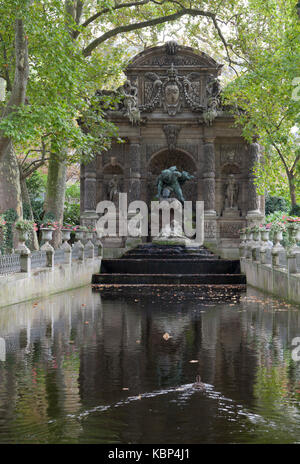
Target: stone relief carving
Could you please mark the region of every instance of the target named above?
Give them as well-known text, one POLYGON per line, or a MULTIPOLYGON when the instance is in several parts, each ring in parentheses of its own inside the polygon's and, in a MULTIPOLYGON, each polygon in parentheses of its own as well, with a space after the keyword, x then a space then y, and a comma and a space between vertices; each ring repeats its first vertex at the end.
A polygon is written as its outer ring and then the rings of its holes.
POLYGON ((201 78, 200 73, 196 72, 189 73, 187 76, 179 76, 177 70, 172 63, 166 75, 159 75, 154 72, 149 72, 145 73, 145 104, 140 107, 141 111, 150 112, 162 105, 165 110, 171 116, 175 116, 181 109, 185 101, 194 111, 204 111, 205 107, 200 103, 201 99, 201 96, 196 94, 196 90, 201 88, 198 86, 193 85, 193 81, 201 78), (148 82, 151 81, 152 85, 148 82))
POLYGON ((178 54, 180 55, 172 56, 157 56, 151 57, 148 59, 143 60, 142 64, 148 66, 167 66, 173 64, 177 66, 199 66, 204 65, 203 60, 201 57, 194 57, 182 55, 178 54))
POLYGON ((96 209, 96 184, 95 179, 87 179, 89 178, 85 179, 84 202, 84 209, 86 210, 90 210, 92 211, 96 209))
POLYGON ((205 221, 204 224, 204 233, 205 239, 208 238, 215 239, 217 234, 216 222, 214 221, 205 221))
POLYGON ((220 95, 221 89, 220 82, 218 78, 211 74, 208 77, 206 86, 207 106, 202 116, 205 124, 209 126, 211 125, 218 114, 218 110, 220 109, 220 95))
POLYGON ((179 125, 175 125, 169 124, 163 126, 163 130, 166 136, 168 148, 171 153, 175 151, 177 142, 177 138, 181 128, 179 125))
POLYGON ((220 236, 223 238, 239 238, 239 230, 244 226, 244 222, 221 222, 220 225, 220 236))
POLYGON ((99 106, 105 111, 119 111, 129 118, 130 122, 134 124, 140 123, 141 119, 140 111, 138 107, 138 97, 137 99, 138 90, 137 86, 127 79, 123 85, 119 87, 115 90, 97 90, 96 95, 99 100, 99 106), (115 100, 117 96, 121 97, 120 102, 116 102, 115 100))
POLYGON ((220 162, 222 167, 226 164, 232 164, 234 163, 240 166, 242 161, 242 158, 239 145, 225 144, 224 144, 220 146, 220 162))
POLYGON ((140 112, 138 106, 138 102, 137 95, 138 91, 137 87, 130 82, 130 80, 126 80, 124 84, 117 89, 117 91, 122 97, 121 103, 119 108, 129 119, 133 123, 137 123, 140 119, 140 112))

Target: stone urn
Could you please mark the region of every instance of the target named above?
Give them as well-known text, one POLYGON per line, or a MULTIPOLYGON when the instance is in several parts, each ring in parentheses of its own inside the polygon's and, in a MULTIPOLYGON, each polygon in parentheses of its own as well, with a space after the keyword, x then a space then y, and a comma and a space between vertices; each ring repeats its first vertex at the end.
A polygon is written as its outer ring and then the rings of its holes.
POLYGON ((261 240, 264 242, 268 242, 269 240, 269 236, 270 230, 268 229, 262 229, 261 232, 261 240))
POLYGON ((84 239, 85 230, 84 232, 84 230, 76 229, 75 232, 75 237, 77 241, 80 241, 84 239))
POLYGON ((251 241, 252 241, 253 236, 252 231, 248 231, 247 233, 246 231, 246 237, 248 242, 251 241))
POLYGON ((85 238, 88 242, 89 241, 92 240, 93 236, 93 232, 89 231, 87 233, 86 231, 85 238))
POLYGON ((240 232, 240 240, 241 242, 245 242, 246 238, 246 233, 244 232, 240 232))
POLYGON ((42 235, 42 239, 45 243, 49 243, 52 239, 53 235, 53 233, 55 229, 49 228, 41 228, 42 235))
POLYGON ((299 242, 300 242, 300 225, 298 222, 296 236, 296 241, 299 242))
POLYGON ((26 240, 28 240, 28 231, 17 229, 18 231, 18 237, 19 245, 24 246, 26 240))
POLYGON ((281 242, 283 238, 283 234, 282 230, 276 230, 278 231, 274 231, 274 246, 280 246, 280 242, 281 242))
POLYGON ((291 245, 292 246, 296 245, 297 240, 298 228, 296 223, 294 222, 290 222, 287 227, 288 234, 289 240, 289 242, 291 245))
POLYGON ((256 242, 258 242, 260 237, 260 231, 253 231, 253 240, 256 242))
MULTIPOLYGON (((19 254, 26 255, 30 255, 30 251, 27 247, 25 243, 29 236, 29 232, 24 230, 18 229, 19 228, 15 229, 18 231, 18 244, 16 249, 15 252, 19 254)), ((14 253, 14 251, 11 252, 14 253)))
POLYGON ((61 231, 62 235, 62 239, 63 243, 66 242, 68 242, 70 240, 70 236, 72 231, 69 229, 63 229, 62 227, 61 231))

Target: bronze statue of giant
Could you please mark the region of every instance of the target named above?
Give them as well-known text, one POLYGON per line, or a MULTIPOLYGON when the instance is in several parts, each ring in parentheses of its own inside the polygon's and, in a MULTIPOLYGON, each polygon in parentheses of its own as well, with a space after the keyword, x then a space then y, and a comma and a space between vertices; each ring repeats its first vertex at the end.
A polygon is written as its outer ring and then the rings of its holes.
POLYGON ((178 171, 176 165, 162 171, 158 177, 157 180, 158 197, 161 199, 166 199, 170 197, 171 193, 182 203, 185 201, 183 195, 181 186, 188 180, 194 179, 194 176, 185 171, 178 171))

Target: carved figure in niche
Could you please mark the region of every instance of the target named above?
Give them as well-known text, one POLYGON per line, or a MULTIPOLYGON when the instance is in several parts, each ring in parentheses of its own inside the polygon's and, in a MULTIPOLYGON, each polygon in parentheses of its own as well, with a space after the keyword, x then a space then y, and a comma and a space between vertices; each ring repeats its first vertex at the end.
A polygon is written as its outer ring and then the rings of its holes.
POLYGON ((117 90, 122 97, 122 104, 120 109, 124 112, 126 116, 128 116, 131 122, 136 122, 140 120, 140 112, 138 108, 138 103, 137 94, 138 90, 136 86, 132 85, 130 81, 126 80, 124 84, 120 87, 117 90), (123 104, 123 109, 122 107, 123 104))
POLYGON ((185 201, 183 195, 181 187, 186 181, 195 178, 187 172, 182 170, 182 172, 178 171, 176 165, 169 168, 164 170, 163 170, 159 176, 158 175, 157 181, 158 197, 164 199, 169 198, 172 192, 182 204, 185 201))
POLYGON ((233 174, 228 175, 228 181, 226 185, 225 198, 225 208, 229 208, 232 209, 237 207, 237 206, 238 185, 235 179, 233 174))
POLYGON ((118 177, 115 173, 111 179, 108 184, 108 199, 114 203, 118 200, 119 188, 118 177))

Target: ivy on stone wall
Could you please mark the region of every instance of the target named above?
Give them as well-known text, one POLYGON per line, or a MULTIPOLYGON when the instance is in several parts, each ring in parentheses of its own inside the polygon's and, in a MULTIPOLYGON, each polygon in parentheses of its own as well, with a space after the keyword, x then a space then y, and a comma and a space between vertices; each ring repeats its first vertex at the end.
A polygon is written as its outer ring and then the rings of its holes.
POLYGON ((15 210, 11 208, 6 211, 3 215, 4 218, 6 222, 5 236, 4 241, 4 251, 7 253, 11 252, 13 248, 13 225, 17 219, 19 217, 18 216, 15 210))

